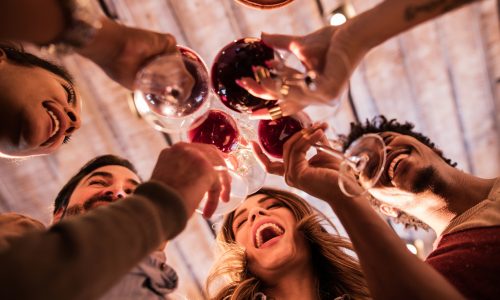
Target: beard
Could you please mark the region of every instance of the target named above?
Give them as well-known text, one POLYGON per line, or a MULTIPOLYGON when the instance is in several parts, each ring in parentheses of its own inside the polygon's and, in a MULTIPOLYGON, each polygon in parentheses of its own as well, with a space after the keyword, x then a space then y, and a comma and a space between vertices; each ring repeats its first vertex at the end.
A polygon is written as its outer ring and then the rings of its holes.
POLYGON ((68 207, 66 211, 66 216, 70 216, 79 215, 91 210, 93 205, 98 202, 113 202, 113 197, 110 195, 103 194, 101 195, 97 195, 92 197, 87 200, 82 204, 81 205, 79 204, 68 207))
POLYGON ((439 176, 435 168, 430 166, 420 170, 419 170, 415 176, 415 180, 411 183, 410 192, 417 194, 422 193, 427 191, 431 191, 433 193, 438 195, 442 195, 444 189, 442 181, 439 176))

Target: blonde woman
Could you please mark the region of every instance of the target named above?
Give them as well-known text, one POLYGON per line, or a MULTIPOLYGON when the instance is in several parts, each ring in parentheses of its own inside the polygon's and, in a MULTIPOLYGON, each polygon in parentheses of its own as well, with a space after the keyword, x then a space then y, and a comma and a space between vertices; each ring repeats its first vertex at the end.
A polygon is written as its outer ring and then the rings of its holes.
POLYGON ((370 299, 364 278, 356 259, 345 252, 352 249, 351 242, 335 233, 327 232, 325 225, 331 226, 336 232, 334 225, 322 214, 316 211, 303 199, 292 193, 273 189, 265 188, 252 195, 237 209, 226 217, 218 237, 218 244, 222 251, 222 255, 214 266, 207 280, 207 293, 210 299, 218 300, 237 299, 370 299), (230 279, 221 286, 221 279, 230 279))

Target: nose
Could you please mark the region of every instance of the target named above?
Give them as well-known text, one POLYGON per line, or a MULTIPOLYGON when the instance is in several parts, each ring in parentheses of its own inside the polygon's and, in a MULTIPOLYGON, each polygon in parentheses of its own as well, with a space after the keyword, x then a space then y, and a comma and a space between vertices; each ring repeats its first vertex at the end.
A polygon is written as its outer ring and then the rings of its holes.
POLYGON ((81 121, 79 113, 75 109, 71 107, 67 107, 66 109, 65 107, 65 112, 68 117, 70 126, 67 129, 65 133, 68 135, 79 129, 81 125, 81 121))
POLYGON ((117 186, 111 186, 105 191, 105 195, 110 196, 113 198, 113 201, 119 200, 125 198, 129 193, 121 187, 117 186))
POLYGON ((264 208, 260 207, 253 207, 249 212, 249 213, 248 217, 251 222, 253 222, 259 217, 268 216, 268 214, 266 210, 264 208))

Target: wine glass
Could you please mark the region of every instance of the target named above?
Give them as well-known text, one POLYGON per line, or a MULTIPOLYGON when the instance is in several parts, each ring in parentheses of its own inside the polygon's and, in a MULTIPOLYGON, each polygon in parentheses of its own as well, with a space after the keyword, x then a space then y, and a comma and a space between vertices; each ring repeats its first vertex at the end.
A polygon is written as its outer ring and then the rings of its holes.
POLYGON ((195 122, 197 126, 192 126, 186 133, 183 138, 191 142, 205 143, 214 145, 225 155, 228 166, 247 181, 249 186, 249 193, 253 193, 262 187, 265 181, 266 175, 265 171, 256 160, 248 146, 247 140, 240 131, 236 121, 229 113, 219 109, 215 108, 210 110, 202 122, 195 122))
MULTIPOLYGON (((218 171, 219 173, 220 180, 222 180, 222 173, 227 171, 231 179, 231 189, 228 203, 219 199, 217 207, 211 217, 217 217, 229 213, 235 209, 245 200, 249 193, 248 190, 248 184, 246 180, 241 176, 234 171, 224 166, 214 166, 214 170, 218 171)), ((205 194, 196 210, 197 213, 203 214, 208 198, 207 194, 205 194)))
POLYGON ((234 111, 241 113, 249 113, 254 109, 273 106, 274 102, 253 96, 235 82, 242 77, 254 77, 255 66, 259 66, 266 69, 266 62, 275 59, 275 51, 271 48, 267 46, 258 38, 243 38, 231 42, 221 49, 215 58, 211 70, 211 83, 212 89, 224 105, 234 111))
POLYGON ((236 2, 240 3, 249 7, 261 9, 271 9, 281 7, 288 4, 292 2, 294 0, 236 0, 236 2))
POLYGON ((182 131, 193 125, 194 120, 200 121, 202 116, 206 113, 210 105, 209 96, 209 79, 208 70, 202 59, 193 50, 183 46, 177 46, 180 52, 180 58, 175 54, 164 55, 156 57, 148 63, 137 73, 136 78, 134 94, 134 102, 139 112, 156 129, 169 133, 173 133, 182 131), (191 91, 185 91, 187 78, 180 71, 179 64, 184 62, 184 65, 193 77, 195 81, 191 91), (187 97, 182 98, 183 95, 187 97))
POLYGON ((384 171, 386 160, 386 146, 382 138, 376 134, 364 134, 353 142, 344 152, 336 147, 318 143, 313 146, 317 149, 333 156, 341 160, 339 171, 339 187, 345 195, 353 197, 358 196, 375 186, 384 171))
POLYGON ((312 126, 312 122, 309 116, 303 112, 298 113, 290 116, 284 117, 274 120, 259 120, 257 129, 258 135, 258 140, 264 151, 272 157, 279 159, 283 158, 283 146, 286 141, 297 132, 305 128, 312 126))
MULTIPOLYGON (((339 147, 340 141, 337 139, 329 142, 329 144, 319 143, 314 144, 313 147, 336 158, 341 160, 339 171, 339 186, 343 193, 350 197, 358 196, 374 186, 378 181, 384 169, 386 161, 386 147, 382 138, 376 134, 365 134, 356 140, 344 151, 339 147)), ((298 114, 274 120, 260 120, 258 128, 259 142, 266 153, 275 158, 280 159, 283 157, 283 144, 295 133, 311 126, 310 118, 304 112, 298 114)))

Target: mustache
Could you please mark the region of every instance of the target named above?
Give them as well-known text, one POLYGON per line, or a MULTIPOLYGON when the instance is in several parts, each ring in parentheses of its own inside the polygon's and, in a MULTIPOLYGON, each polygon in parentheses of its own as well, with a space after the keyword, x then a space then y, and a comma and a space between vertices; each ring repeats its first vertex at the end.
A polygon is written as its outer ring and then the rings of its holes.
POLYGON ((66 212, 66 216, 72 216, 81 214, 91 209, 94 204, 98 202, 113 202, 114 199, 112 195, 102 194, 101 195, 97 195, 92 197, 87 200, 81 205, 74 205, 70 207, 67 208, 66 212))

